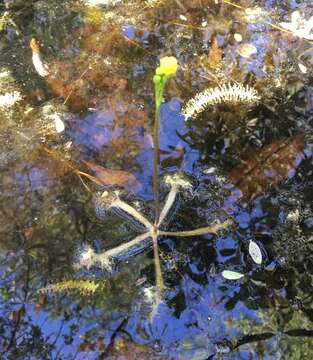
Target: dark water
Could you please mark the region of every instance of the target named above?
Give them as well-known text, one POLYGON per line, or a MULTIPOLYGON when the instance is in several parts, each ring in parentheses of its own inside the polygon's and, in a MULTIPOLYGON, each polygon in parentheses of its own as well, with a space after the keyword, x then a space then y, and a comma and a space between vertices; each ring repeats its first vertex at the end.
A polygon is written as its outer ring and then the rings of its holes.
POLYGON ((291 13, 298 9, 306 21, 313 15, 313 7, 310 1, 239 1, 239 8, 225 2, 204 0, 103 2, 102 6, 88 6, 82 1, 8 1, 1 2, 0 104, 7 93, 18 93, 19 100, 12 106, 1 106, 0 140, 0 211, 1 281, 0 294, 0 359, 312 359, 313 311, 312 301, 313 249, 312 169, 313 119, 312 45, 309 41, 273 27, 282 22, 290 22, 291 13), (105 211, 97 201, 97 194, 120 185, 123 190, 121 198, 153 220, 154 212, 152 185, 154 95, 152 77, 161 56, 174 55, 180 64, 176 77, 168 81, 161 113, 161 125, 159 142, 161 161, 161 198, 163 202, 169 190, 162 181, 166 175, 182 172, 193 186, 181 192, 161 230, 174 231, 190 230, 230 218, 234 224, 217 234, 182 238, 162 237, 158 244, 165 287, 161 302, 156 308, 154 301, 156 293, 153 251, 149 248, 134 256, 130 253, 109 272, 97 267, 77 271, 74 264, 83 248, 90 246, 98 253, 130 240, 143 231, 141 225, 121 212, 105 211), (226 82, 241 83, 256 88, 262 99, 257 105, 213 105, 195 119, 185 122, 181 109, 184 103, 200 91, 226 82), (96 291, 87 295, 83 291, 39 292, 43 287, 71 279, 91 279, 98 284, 96 291), (99 185, 77 172, 94 174, 87 162, 115 171, 124 170, 127 182, 120 173, 114 173, 109 185, 99 185), (43 79, 34 69, 29 41, 33 38, 38 41, 42 58, 48 64, 50 75, 43 79), (251 238, 262 249, 262 265, 254 264, 248 250, 251 238), (233 282, 220 276, 224 269, 246 274, 244 278, 233 282), (246 56, 242 44, 250 44, 257 53, 246 56), (55 132, 56 117, 66 125, 63 132, 55 132), (234 34, 242 35, 242 43, 235 41, 234 34))

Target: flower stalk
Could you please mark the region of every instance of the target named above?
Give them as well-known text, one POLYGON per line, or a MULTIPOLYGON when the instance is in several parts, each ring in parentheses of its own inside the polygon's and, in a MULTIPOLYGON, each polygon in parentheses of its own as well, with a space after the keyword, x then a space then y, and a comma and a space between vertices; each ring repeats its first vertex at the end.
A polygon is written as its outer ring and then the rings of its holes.
POLYGON ((166 83, 168 79, 176 74, 178 63, 176 58, 172 56, 161 58, 159 67, 157 67, 153 80, 155 92, 155 119, 154 123, 153 146, 154 152, 153 175, 153 186, 155 206, 155 227, 159 223, 160 211, 159 186, 159 180, 158 176, 159 170, 159 154, 158 139, 160 126, 160 122, 161 104, 163 100, 163 95, 166 83))
POLYGON ((160 215, 159 177, 159 161, 160 163, 158 140, 160 125, 161 104, 163 100, 163 95, 167 79, 176 74, 178 63, 175 57, 170 56, 161 58, 160 65, 156 70, 153 78, 155 93, 155 116, 153 140, 154 159, 153 164, 153 187, 155 206, 155 221, 152 235, 155 267, 157 291, 157 302, 159 301, 164 285, 161 269, 158 248, 158 230, 160 215))

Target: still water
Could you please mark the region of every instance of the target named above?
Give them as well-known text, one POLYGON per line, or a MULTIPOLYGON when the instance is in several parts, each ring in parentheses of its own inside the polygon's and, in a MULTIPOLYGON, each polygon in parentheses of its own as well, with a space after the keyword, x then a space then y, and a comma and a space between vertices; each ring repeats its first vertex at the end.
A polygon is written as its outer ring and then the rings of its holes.
POLYGON ((0 198, 0 359, 7 359, 290 359, 312 359, 313 276, 313 169, 312 164, 313 130, 312 26, 313 6, 310 1, 282 1, 164 0, 99 1, 57 0, 6 0, 1 3, 0 37, 0 198), (162 106, 159 142, 161 206, 171 190, 165 179, 179 173, 189 185, 179 189, 175 202, 161 226, 163 232, 188 231, 231 220, 231 224, 213 234, 179 237, 165 235, 159 238, 159 256, 164 285, 161 300, 155 304, 156 284, 153 250, 149 242, 141 249, 127 252, 110 266, 76 266, 86 249, 98 254, 126 243, 144 232, 143 225, 125 212, 104 206, 100 199, 105 191, 119 191, 119 198, 154 222, 153 156, 154 89, 152 79, 161 56, 176 56, 179 64, 177 75, 168 81, 162 106), (207 107, 190 119, 185 119, 182 110, 187 102, 200 92, 224 84, 242 84, 256 91, 260 99, 254 103, 232 103, 221 101, 207 107), (252 240, 263 255, 261 263, 255 263, 248 251, 252 240), (221 273, 226 270, 245 275, 237 280, 227 280, 221 273), (34 62, 35 53, 43 63, 41 70, 34 62))

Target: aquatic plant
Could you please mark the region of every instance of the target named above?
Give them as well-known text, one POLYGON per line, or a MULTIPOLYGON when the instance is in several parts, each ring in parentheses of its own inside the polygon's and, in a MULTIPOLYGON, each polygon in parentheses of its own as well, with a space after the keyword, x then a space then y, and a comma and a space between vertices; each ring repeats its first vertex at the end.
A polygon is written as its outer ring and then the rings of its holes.
POLYGON ((81 252, 78 260, 77 267, 90 267, 96 265, 109 270, 113 261, 126 259, 130 254, 134 254, 153 244, 157 287, 157 299, 159 299, 163 287, 163 283, 158 252, 158 239, 163 236, 184 237, 189 237, 207 234, 215 234, 220 230, 227 228, 233 222, 230 220, 216 223, 206 227, 191 230, 174 232, 161 230, 161 226, 166 218, 175 201, 176 197, 180 190, 192 188, 191 184, 183 174, 177 174, 167 175, 164 180, 170 189, 162 209, 160 209, 159 192, 159 161, 158 140, 160 121, 160 109, 163 98, 163 94, 167 80, 176 74, 178 64, 176 58, 172 57, 165 57, 160 60, 160 65, 156 70, 153 80, 155 89, 155 116, 153 140, 154 154, 153 179, 153 184, 155 208, 155 213, 154 224, 141 213, 132 206, 120 199, 118 192, 112 192, 104 191, 98 199, 98 202, 102 202, 105 209, 117 208, 127 213, 135 219, 145 227, 145 232, 139 235, 130 241, 98 254, 89 246, 81 252))
POLYGON ((160 66, 156 70, 153 79, 155 91, 155 119, 154 123, 153 144, 154 155, 153 178, 153 186, 155 202, 155 222, 157 225, 159 218, 160 211, 159 196, 159 190, 158 171, 159 161, 158 140, 160 124, 160 110, 161 104, 163 100, 163 94, 165 87, 167 81, 170 77, 175 75, 177 70, 178 64, 177 59, 173 57, 165 57, 160 60, 160 66))
MULTIPOLYGON (((158 140, 160 125, 160 113, 163 96, 167 81, 176 74, 178 63, 176 58, 171 56, 167 56, 160 59, 160 64, 156 69, 153 79, 155 94, 155 117, 153 135, 153 188, 155 213, 153 222, 146 218, 142 213, 120 198, 120 192, 116 191, 105 191, 98 197, 97 202, 103 210, 117 209, 127 214, 144 226, 145 231, 131 240, 101 253, 97 253, 89 246, 85 246, 79 253, 78 260, 74 266, 76 268, 85 267, 89 269, 93 266, 98 266, 103 269, 110 270, 115 260, 120 261, 126 259, 144 249, 153 245, 154 258, 155 264, 157 296, 157 303, 160 298, 161 292, 163 288, 163 282, 158 249, 158 241, 161 236, 186 237, 198 236, 211 233, 215 234, 220 230, 227 228, 233 222, 230 220, 220 222, 201 228, 174 232, 168 231, 164 231, 161 227, 176 200, 177 194, 182 190, 190 190, 192 186, 186 177, 180 173, 165 176, 164 181, 170 189, 161 210, 160 203, 159 178, 159 151, 158 140)), ((77 290, 84 294, 94 293, 99 285, 91 281, 83 280, 67 280, 41 289, 42 292, 55 292, 77 290)), ((100 178, 105 178, 107 183, 114 174, 91 163, 87 163, 88 167, 93 169, 98 174, 99 180, 95 182, 101 184, 100 178)), ((33 42, 33 55, 40 54, 35 47, 36 42, 33 42)), ((238 96, 230 94, 232 90, 229 90, 229 99, 232 98, 234 102, 238 96)), ((89 179, 94 180, 93 176, 79 172, 81 174, 87 175, 89 179)), ((123 173, 128 182, 133 179, 123 173)), ((118 176, 121 177, 121 170, 118 176)), ((38 73, 35 62, 35 67, 38 73)))
POLYGON ((261 99, 257 91, 248 85, 244 86, 241 84, 232 84, 228 83, 213 88, 209 88, 197 94, 196 96, 189 100, 183 108, 182 112, 187 120, 196 116, 207 109, 209 106, 218 104, 223 103, 234 105, 239 104, 251 104, 256 103, 261 99))
POLYGON ((49 285, 46 287, 40 289, 41 294, 42 293, 48 293, 53 292, 51 293, 64 292, 79 291, 80 294, 85 295, 90 295, 94 293, 98 288, 99 284, 91 280, 87 279, 88 280, 80 279, 73 279, 71 280, 66 280, 49 285))
POLYGON ((118 198, 116 193, 110 194, 106 191, 101 195, 98 201, 103 201, 108 208, 118 208, 126 212, 146 227, 146 232, 136 237, 130 241, 102 253, 95 253, 93 249, 89 246, 83 248, 78 257, 78 266, 89 268, 96 265, 106 269, 110 269, 114 260, 121 260, 146 248, 151 245, 151 238, 154 236, 163 236, 186 237, 201 235, 210 233, 215 234, 220 230, 227 228, 231 223, 230 219, 222 223, 217 223, 210 226, 187 231, 176 232, 166 231, 162 231, 160 228, 167 216, 175 201, 176 197, 180 190, 191 189, 191 184, 180 174, 175 174, 165 176, 165 182, 170 185, 170 190, 166 198, 158 220, 156 233, 154 235, 154 230, 155 226, 139 212, 134 208, 118 198))

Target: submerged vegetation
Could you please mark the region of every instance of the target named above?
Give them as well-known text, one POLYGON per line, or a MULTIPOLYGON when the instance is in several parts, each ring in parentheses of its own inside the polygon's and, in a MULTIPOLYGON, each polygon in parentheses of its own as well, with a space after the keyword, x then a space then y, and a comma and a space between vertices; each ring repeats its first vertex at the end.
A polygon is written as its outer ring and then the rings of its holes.
POLYGON ((42 0, 25 2, 10 0, 0 6, 0 109, 2 118, 0 136, 1 202, 0 357, 4 359, 37 359, 112 358, 168 359, 271 358, 312 358, 312 240, 313 212, 311 195, 313 138, 312 30, 313 8, 309 2, 280 4, 267 1, 186 0, 172 1, 42 0))
POLYGON ((100 285, 91 280, 64 280, 64 281, 50 285, 44 288, 40 289, 40 292, 45 293, 54 292, 52 293, 61 292, 65 292, 78 291, 82 295, 89 295, 95 292, 99 286, 100 285))

